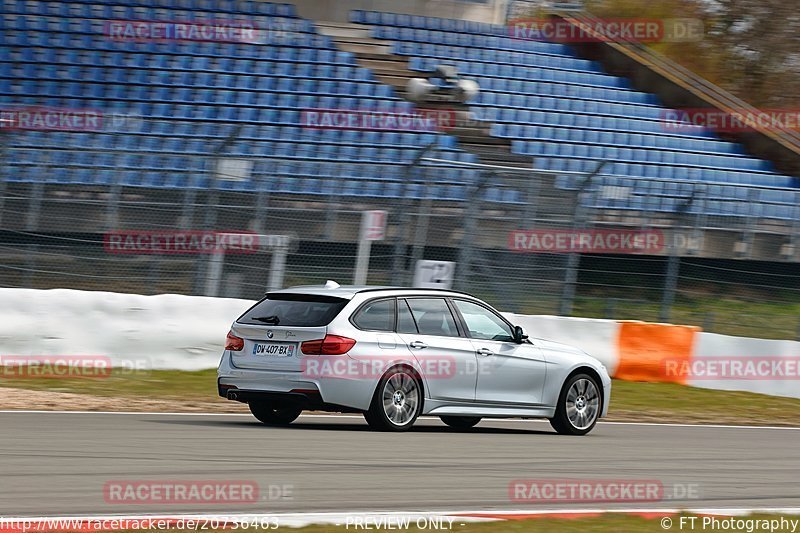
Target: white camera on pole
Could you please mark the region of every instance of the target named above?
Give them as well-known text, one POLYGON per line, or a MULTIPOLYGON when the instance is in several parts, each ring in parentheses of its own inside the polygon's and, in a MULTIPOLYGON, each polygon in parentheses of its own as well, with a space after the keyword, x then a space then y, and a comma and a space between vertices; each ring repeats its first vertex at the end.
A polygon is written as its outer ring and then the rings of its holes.
POLYGON ((473 80, 460 78, 454 65, 438 65, 429 79, 417 78, 410 79, 407 85, 407 90, 410 100, 417 102, 423 102, 431 100, 440 101, 453 101, 461 103, 465 103, 475 97, 479 92, 479 85, 473 80))
POLYGON ((436 86, 425 79, 419 78, 411 78, 408 83, 407 89, 409 97, 412 101, 419 102, 425 101, 428 97, 431 94, 436 91, 436 86))

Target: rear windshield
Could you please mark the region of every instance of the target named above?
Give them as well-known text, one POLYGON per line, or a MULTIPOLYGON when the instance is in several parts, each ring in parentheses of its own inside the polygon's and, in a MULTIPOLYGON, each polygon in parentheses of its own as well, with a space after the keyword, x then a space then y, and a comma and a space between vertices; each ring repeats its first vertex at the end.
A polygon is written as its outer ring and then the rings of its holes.
POLYGON ((251 308, 236 321, 240 323, 260 325, 305 327, 326 326, 345 306, 349 300, 330 296, 321 296, 302 294, 270 294, 251 308))

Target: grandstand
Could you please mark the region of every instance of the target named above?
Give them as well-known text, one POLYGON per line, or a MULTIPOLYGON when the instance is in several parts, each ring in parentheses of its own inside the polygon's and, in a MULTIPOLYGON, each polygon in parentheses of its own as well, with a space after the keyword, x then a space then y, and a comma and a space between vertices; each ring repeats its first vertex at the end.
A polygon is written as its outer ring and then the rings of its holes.
MULTIPOLYGON (((356 10, 350 19, 355 23, 370 25, 373 38, 394 42, 389 53, 408 59, 408 70, 425 74, 441 63, 456 65, 460 72, 479 82, 482 93, 469 105, 472 115, 491 124, 490 136, 511 140, 511 153, 531 156, 537 169, 555 172, 591 173, 599 161, 608 162, 597 184, 614 187, 618 195, 595 199, 592 207, 641 211, 674 212, 677 204, 702 184, 706 206, 697 201, 690 209, 712 215, 793 220, 798 216, 796 195, 779 189, 798 187, 797 178, 775 172, 772 162, 750 156, 742 145, 720 139, 711 131, 689 124, 676 128, 664 127, 667 110, 655 95, 635 90, 627 79, 606 74, 598 63, 578 58, 567 45, 513 38, 507 26, 474 22, 356 10), (731 185, 749 185, 759 187, 736 187, 731 185)), ((560 177, 558 186, 576 190, 579 179, 574 175, 560 177)))
MULTIPOLYGON (((146 118, 136 130, 127 122, 88 133, 31 131, 15 134, 9 152, 6 180, 11 183, 35 182, 172 189, 217 187, 223 190, 254 191, 260 188, 280 194, 398 198, 427 195, 440 200, 462 201, 475 171, 454 166, 436 170, 437 184, 425 191, 419 184, 407 188, 403 164, 412 161, 419 148, 435 141, 441 147, 430 157, 455 163, 476 161, 476 156, 442 133, 315 130, 301 127, 300 113, 305 109, 365 109, 412 112, 413 105, 402 99, 404 77, 397 77, 394 87, 382 83, 349 52, 338 50, 332 38, 320 34, 313 22, 298 17, 294 5, 253 1, 213 2, 154 1, 137 4, 3 0, 3 47, 8 51, 0 65, 0 92, 4 104, 96 110, 146 118), (229 20, 268 29, 260 42, 143 42, 111 39, 107 32, 108 20, 210 20, 229 20), (226 156, 257 158, 249 180, 210 182, 203 157, 238 124, 226 156), (329 161, 342 162, 333 174, 325 170, 329 161), (381 180, 364 179, 379 173, 381 180)), ((615 187, 619 197, 594 198, 592 207, 669 212, 693 189, 685 181, 709 183, 704 200, 692 206, 713 215, 795 220, 797 198, 773 189, 797 186, 796 178, 776 173, 771 162, 749 156, 741 145, 720 139, 699 127, 664 131, 664 109, 654 95, 634 90, 626 79, 605 74, 598 63, 577 58, 567 45, 510 38, 507 26, 420 16, 353 10, 352 22, 370 25, 372 37, 392 43, 389 56, 408 61, 408 71, 427 74, 438 64, 450 64, 480 84, 481 92, 468 108, 474 118, 484 122, 492 137, 511 141, 510 153, 523 156, 521 165, 552 172, 572 172, 559 177, 558 187, 575 190, 579 174, 592 172, 600 160, 607 163, 597 184, 615 187), (755 185, 758 191, 730 185, 755 185)), ((489 190, 489 201, 521 202, 519 191, 489 190)), ((509 161, 508 154, 497 150, 495 160, 509 161)))
MULTIPOLYGON (((8 183, 37 182, 84 185, 113 185, 165 189, 217 187, 224 190, 253 191, 261 188, 281 194, 385 197, 420 196, 420 186, 405 188, 402 165, 412 160, 417 149, 432 142, 441 142, 441 149, 430 154, 445 161, 464 162, 474 158, 443 135, 410 131, 333 131, 301 128, 300 114, 305 109, 366 109, 391 112, 410 112, 414 107, 395 96, 391 87, 375 82, 369 71, 356 65, 352 54, 336 50, 328 38, 317 33, 312 22, 297 17, 293 5, 246 1, 212 3, 201 9, 195 2, 182 9, 170 2, 153 2, 151 8, 111 3, 4 2, 2 46, 9 50, 0 64, 0 91, 4 104, 95 110, 146 119, 132 129, 130 120, 107 125, 101 133, 23 131, 14 136, 9 153, 8 183), (215 17, 267 28, 265 42, 252 43, 114 41, 105 33, 107 20, 207 20, 215 17), (203 159, 220 140, 229 136, 233 126, 239 126, 226 156, 257 158, 250 180, 210 182, 203 159), (327 171, 329 161, 340 162, 334 174, 327 171), (378 174, 382 180, 361 179, 378 174)), ((442 200, 464 200, 463 193, 458 187, 441 186, 428 193, 442 200)), ((442 183, 459 184, 471 173, 444 168, 442 183)), ((493 190, 488 199, 504 200, 493 190)))

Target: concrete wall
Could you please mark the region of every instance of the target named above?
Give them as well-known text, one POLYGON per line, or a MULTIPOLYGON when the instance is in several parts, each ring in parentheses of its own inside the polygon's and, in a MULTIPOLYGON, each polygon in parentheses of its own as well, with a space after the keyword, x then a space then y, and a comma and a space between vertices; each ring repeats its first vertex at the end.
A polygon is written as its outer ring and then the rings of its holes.
POLYGON ((16 356, 78 356, 108 358, 113 366, 133 368, 196 370, 216 367, 230 324, 254 302, 247 300, 187 296, 170 294, 151 296, 105 292, 66 290, 0 289, 0 362, 16 356))
MULTIPOLYGON (((223 349, 225 336, 232 321, 253 304, 252 300, 200 297, 166 294, 157 296, 69 290, 0 289, 0 365, 29 356, 65 357, 70 356, 103 357, 115 367, 194 370, 216 367, 223 349)), ((713 389, 738 390, 800 398, 800 342, 743 338, 701 332, 693 326, 538 315, 509 314, 509 320, 523 327, 529 335, 576 346, 603 362, 613 377, 627 380, 672 382, 713 389), (738 364, 740 369, 728 374, 720 364, 738 364)))

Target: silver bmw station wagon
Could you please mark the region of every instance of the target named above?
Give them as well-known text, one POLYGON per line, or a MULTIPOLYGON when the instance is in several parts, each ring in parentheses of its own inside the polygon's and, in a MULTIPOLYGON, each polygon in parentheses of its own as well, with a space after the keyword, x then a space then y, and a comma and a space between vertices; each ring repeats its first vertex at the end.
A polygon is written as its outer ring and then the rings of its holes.
POLYGON ((370 426, 383 431, 408 431, 420 415, 437 416, 447 425, 461 430, 473 427, 483 418, 547 418, 558 433, 584 436, 608 410, 611 382, 605 366, 577 348, 529 336, 486 303, 467 294, 448 290, 353 286, 342 286, 330 281, 324 286, 301 286, 268 293, 232 324, 218 370, 218 395, 230 400, 247 403, 254 416, 266 425, 288 425, 304 410, 362 413, 370 426))

